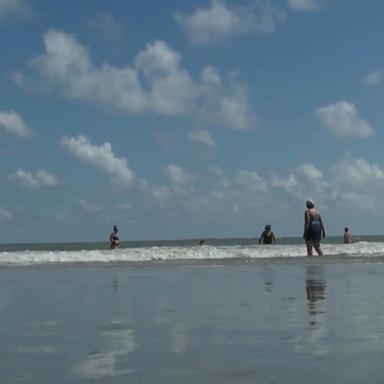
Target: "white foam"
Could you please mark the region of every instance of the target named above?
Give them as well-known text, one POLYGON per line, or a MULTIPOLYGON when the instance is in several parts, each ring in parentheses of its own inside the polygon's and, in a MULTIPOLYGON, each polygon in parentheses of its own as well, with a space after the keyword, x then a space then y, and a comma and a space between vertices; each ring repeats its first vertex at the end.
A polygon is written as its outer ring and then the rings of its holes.
MULTIPOLYGON (((0 264, 15 265, 53 264, 76 263, 102 263, 125 262, 147 262, 153 260, 175 261, 180 260, 205 260, 246 258, 257 259, 288 258, 306 256, 306 249, 304 243, 294 245, 281 245, 265 246, 261 245, 241 246, 206 246, 183 247, 178 246, 130 248, 111 250, 51 251, 28 251, 0 252, 0 264)), ((343 255, 361 257, 378 256, 384 256, 384 242, 359 242, 352 244, 322 244, 324 255, 331 256, 343 255)))

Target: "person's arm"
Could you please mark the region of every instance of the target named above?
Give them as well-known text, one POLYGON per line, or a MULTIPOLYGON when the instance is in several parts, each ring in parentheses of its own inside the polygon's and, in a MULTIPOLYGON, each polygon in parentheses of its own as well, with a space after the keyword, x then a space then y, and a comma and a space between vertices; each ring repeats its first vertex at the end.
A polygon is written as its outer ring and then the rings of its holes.
POLYGON ((260 236, 259 240, 259 244, 261 244, 265 233, 265 232, 264 230, 260 236))
POLYGON ((277 242, 277 240, 273 232, 272 233, 272 239, 274 244, 278 243, 277 242))
POLYGON ((306 239, 307 232, 309 224, 309 220, 308 213, 309 212, 305 211, 304 218, 304 229, 303 238, 306 239))
POLYGON ((325 234, 325 230, 323 222, 321 215, 319 215, 319 219, 321 224, 321 229, 323 236, 324 239, 326 235, 325 234))

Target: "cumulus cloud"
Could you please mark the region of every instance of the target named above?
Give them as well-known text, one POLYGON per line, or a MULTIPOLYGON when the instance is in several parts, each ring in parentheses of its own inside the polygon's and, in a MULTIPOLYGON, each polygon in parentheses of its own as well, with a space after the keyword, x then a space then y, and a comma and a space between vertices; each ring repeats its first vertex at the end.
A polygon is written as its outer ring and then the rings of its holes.
POLYGON ((253 129, 257 123, 257 118, 250 103, 249 92, 248 86, 237 81, 237 75, 231 75, 230 79, 228 84, 224 84, 223 80, 218 71, 214 67, 208 66, 203 69, 202 75, 203 85, 203 91, 207 101, 202 105, 200 110, 206 122, 210 122, 210 124, 218 124, 223 127, 239 130, 246 130, 253 129))
POLYGON ((0 223, 2 223, 12 219, 12 214, 10 213, 2 207, 0 205, 0 223))
POLYGON ((338 190, 338 195, 343 196, 348 196, 349 191, 360 195, 360 199, 365 200, 372 201, 373 196, 381 196, 384 191, 384 170, 375 164, 371 164, 366 160, 362 158, 354 158, 348 153, 340 162, 332 166, 332 171, 338 190))
POLYGON ((89 214, 93 214, 98 212, 99 211, 99 207, 81 198, 78 198, 77 201, 78 206, 85 212, 89 214))
POLYGON ((235 183, 240 189, 252 191, 256 192, 259 191, 266 191, 267 189, 267 184, 264 179, 259 176, 256 172, 253 172, 241 170, 237 172, 235 179, 235 183))
POLYGON ((262 208, 268 191, 268 186, 266 181, 254 171, 250 171, 240 170, 229 176, 224 174, 223 170, 218 167, 210 167, 209 173, 212 177, 205 179, 203 183, 184 171, 181 167, 174 165, 166 168, 167 172, 168 184, 158 186, 154 185, 150 186, 147 191, 150 193, 154 203, 161 208, 171 217, 180 214, 190 218, 194 217, 211 219, 215 218, 220 221, 223 217, 228 218, 232 215, 238 215, 242 213, 250 217, 251 213, 259 207, 262 208))
POLYGON ((168 179, 172 184, 180 185, 184 185, 189 184, 194 180, 194 176, 189 173, 185 171, 184 171, 182 167, 178 165, 170 164, 164 168, 164 172, 168 179))
POLYGON ((71 99, 91 101, 132 114, 154 113, 169 116, 175 116, 189 113, 208 120, 212 116, 229 128, 240 129, 251 126, 254 121, 254 115, 249 101, 246 87, 238 81, 224 82, 214 67, 203 68, 201 79, 194 79, 182 65, 181 55, 161 40, 148 45, 137 54, 131 65, 120 68, 107 64, 96 65, 92 62, 88 49, 80 44, 74 36, 55 30, 49 30, 44 35, 45 52, 29 62, 27 71, 14 73, 14 80, 19 86, 49 92, 58 92, 71 99))
POLYGON ((61 145, 73 156, 83 162, 91 165, 99 169, 109 176, 113 183, 125 186, 130 186, 134 180, 134 175, 129 167, 125 158, 119 158, 114 154, 111 143, 106 142, 100 146, 94 145, 83 135, 80 135, 76 137, 64 137, 61 142, 61 145))
POLYGON ((113 14, 105 12, 100 12, 95 15, 89 20, 88 25, 91 29, 98 33, 102 38, 110 40, 124 36, 123 35, 123 27, 113 14))
POLYGON ((363 79, 364 84, 369 85, 378 85, 383 83, 384 79, 384 74, 382 70, 381 69, 377 69, 377 70, 371 72, 365 75, 363 79))
POLYGON ((231 95, 225 96, 221 98, 219 107, 218 111, 218 115, 223 124, 229 127, 235 127, 238 129, 252 129, 256 122, 256 118, 253 113, 250 105, 248 101, 248 91, 246 87, 242 86, 236 86, 234 91, 231 95))
POLYGON ((340 102, 316 109, 315 113, 320 120, 329 130, 333 135, 341 137, 368 138, 374 134, 373 128, 364 120, 360 117, 358 112, 353 104, 345 101, 338 101, 340 102))
POLYGON ((46 171, 41 169, 34 173, 27 172, 20 168, 17 171, 7 176, 11 179, 14 180, 24 187, 29 188, 35 189, 44 188, 54 188, 59 186, 60 184, 59 180, 54 176, 46 171))
POLYGON ((322 196, 328 187, 328 183, 323 179, 323 175, 320 169, 312 164, 306 163, 297 167, 284 176, 273 175, 272 180, 272 185, 279 188, 282 188, 288 195, 302 199, 308 198, 310 196, 322 196))
POLYGON ((191 141, 209 148, 214 148, 216 147, 216 143, 208 131, 202 130, 194 130, 196 131, 192 131, 188 132, 188 137, 191 141))
POLYGON ((0 132, 3 131, 17 136, 21 138, 29 138, 32 134, 32 129, 28 126, 20 115, 14 111, 0 111, 0 132))
POLYGON ((183 29, 192 43, 198 45, 211 45, 225 41, 235 36, 246 35, 256 33, 269 33, 274 32, 278 24, 285 20, 285 13, 280 9, 275 7, 268 1, 255 1, 249 6, 229 5, 223 0, 211 0, 209 8, 198 8, 190 14, 176 14, 175 18, 177 22, 183 29))
POLYGON ((0 0, 0 22, 7 16, 12 14, 15 15, 24 15, 29 12, 28 11, 28 6, 25 0, 0 0))
POLYGON ((382 196, 384 192, 384 169, 377 164, 373 164, 362 158, 357 158, 347 153, 341 159, 330 167, 326 177, 322 171, 312 164, 303 164, 290 171, 286 176, 273 175, 272 180, 273 187, 281 189, 286 196, 294 199, 303 201, 309 197, 313 197, 318 205, 325 207, 332 207, 336 210, 348 209, 353 211, 358 210, 368 210, 376 215, 378 207, 384 208, 382 201, 382 196))
POLYGON ((293 9, 299 11, 315 11, 319 9, 321 0, 288 0, 288 5, 293 9))

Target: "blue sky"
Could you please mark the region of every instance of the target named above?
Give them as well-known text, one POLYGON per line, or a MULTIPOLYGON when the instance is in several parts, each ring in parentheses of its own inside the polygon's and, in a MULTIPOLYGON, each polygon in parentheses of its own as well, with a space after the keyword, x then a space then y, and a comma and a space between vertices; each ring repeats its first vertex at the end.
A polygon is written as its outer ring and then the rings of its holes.
POLYGON ((384 234, 384 162, 382 133, 384 86, 383 22, 384 2, 377 0, 278 0, 121 1, 92 0, 74 1, 0 0, 0 178, 0 242, 93 241, 107 238, 113 224, 117 224, 124 240, 258 236, 265 224, 271 223, 277 236, 302 235, 304 201, 311 197, 322 213, 329 235, 340 235, 347 224, 355 234, 384 234))

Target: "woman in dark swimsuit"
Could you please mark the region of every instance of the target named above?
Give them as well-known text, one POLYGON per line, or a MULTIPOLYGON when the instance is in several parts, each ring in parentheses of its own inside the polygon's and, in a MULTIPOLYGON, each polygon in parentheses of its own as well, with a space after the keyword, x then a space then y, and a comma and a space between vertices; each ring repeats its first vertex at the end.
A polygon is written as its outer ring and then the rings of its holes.
POLYGON ((304 234, 303 236, 306 242, 308 256, 313 256, 313 246, 318 254, 319 255, 323 255, 323 254, 320 248, 320 243, 321 237, 325 238, 325 231, 322 219, 320 213, 316 210, 312 201, 307 199, 306 204, 307 210, 305 211, 304 226, 304 234))
POLYGON ((274 233, 272 232, 271 225, 266 225, 264 230, 261 235, 259 240, 259 244, 263 243, 264 244, 272 244, 272 243, 276 244, 276 239, 274 233))

